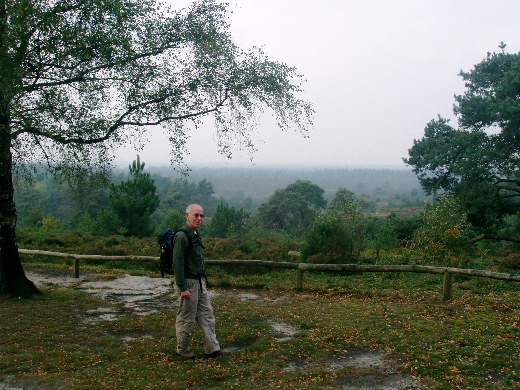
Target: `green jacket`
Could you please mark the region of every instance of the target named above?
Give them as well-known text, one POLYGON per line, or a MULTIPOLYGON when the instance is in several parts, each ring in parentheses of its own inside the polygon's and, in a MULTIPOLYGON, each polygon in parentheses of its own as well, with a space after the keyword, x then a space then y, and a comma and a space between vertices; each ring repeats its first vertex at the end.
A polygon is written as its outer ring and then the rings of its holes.
POLYGON ((190 241, 187 236, 183 231, 178 231, 174 238, 173 253, 174 272, 176 285, 179 287, 180 291, 186 291, 187 289, 185 279, 197 279, 203 276, 204 272, 204 252, 199 233, 186 226, 182 228, 189 232, 192 244, 190 249, 190 241))

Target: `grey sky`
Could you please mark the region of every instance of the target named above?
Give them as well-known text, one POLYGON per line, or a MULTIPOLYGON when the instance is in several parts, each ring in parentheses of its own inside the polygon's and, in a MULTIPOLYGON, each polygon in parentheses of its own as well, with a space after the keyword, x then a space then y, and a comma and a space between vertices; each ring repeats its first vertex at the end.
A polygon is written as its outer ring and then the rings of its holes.
MULTIPOLYGON (((256 165, 268 164, 355 167, 406 167, 402 161, 414 140, 422 137, 425 125, 439 114, 452 119, 453 95, 464 92, 464 83, 458 74, 461 69, 467 71, 486 57, 487 52, 498 51, 500 42, 504 41, 509 52, 520 52, 520 2, 516 0, 312 0, 230 0, 232 34, 235 42, 244 48, 262 46, 269 58, 296 67, 307 79, 304 98, 312 102, 316 111, 315 122, 309 138, 305 139, 297 132, 283 133, 267 120, 258 130, 257 151, 252 157, 256 165)), ((188 164, 195 165, 219 163, 228 166, 251 165, 247 153, 236 152, 230 162, 218 155, 210 126, 192 135, 188 145, 190 155, 185 158, 188 164)), ((138 154, 147 165, 165 165, 169 162, 167 142, 158 137, 138 154)), ((137 152, 126 149, 119 152, 120 158, 125 165, 134 160, 137 152)), ((168 0, 173 4, 184 8, 189 1, 168 0)))

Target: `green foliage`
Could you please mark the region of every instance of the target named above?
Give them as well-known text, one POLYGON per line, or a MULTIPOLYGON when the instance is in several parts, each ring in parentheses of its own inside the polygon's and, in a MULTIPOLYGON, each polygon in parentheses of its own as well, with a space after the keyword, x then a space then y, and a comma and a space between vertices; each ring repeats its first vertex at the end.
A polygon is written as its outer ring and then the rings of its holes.
POLYGON ((315 220, 311 228, 307 230, 301 250, 302 261, 317 263, 349 263, 352 259, 353 240, 345 226, 342 222, 339 213, 331 213, 324 214, 315 220))
POLYGON ((357 261, 360 253, 365 248, 366 232, 366 219, 364 214, 361 210, 358 203, 343 205, 338 211, 328 211, 317 218, 312 225, 306 232, 304 238, 304 243, 301 250, 301 256, 304 261, 316 263, 347 263, 357 261))
POLYGON ((129 165, 129 173, 133 178, 137 178, 144 174, 144 170, 145 164, 144 162, 141 163, 139 155, 138 155, 136 160, 133 161, 131 165, 129 165))
MULTIPOLYGON (((246 211, 255 212, 259 203, 263 202, 278 189, 283 188, 297 180, 306 180, 316 184, 325 190, 325 198, 330 202, 329 196, 334 194, 338 189, 355 182, 356 184, 348 189, 353 191, 357 197, 367 198, 378 207, 382 207, 387 199, 397 193, 407 196, 415 189, 420 188, 420 183, 412 170, 404 169, 322 168, 317 167, 309 168, 272 168, 257 166, 249 167, 192 167, 189 173, 189 178, 196 182, 205 179, 213 183, 216 193, 223 197, 227 203, 237 208, 243 207, 246 211)), ((155 167, 152 172, 164 177, 171 177, 171 168, 163 167, 155 167)), ((424 200, 425 196, 423 190, 418 197, 424 200)), ((156 186, 161 187, 160 183, 156 180, 156 186)))
POLYGON ((111 184, 108 203, 117 218, 119 224, 118 229, 119 233, 137 236, 149 235, 150 231, 149 221, 152 214, 158 206, 160 201, 156 192, 156 188, 153 180, 148 173, 143 173, 144 163, 140 164, 139 155, 133 165, 129 167, 131 178, 118 184, 111 184))
MULTIPOLYGON (((270 190, 274 184, 267 180, 274 177, 277 182, 291 181, 294 177, 310 177, 322 179, 327 193, 336 190, 336 186, 354 180, 360 180, 366 193, 362 196, 370 199, 368 211, 386 213, 388 198, 400 193, 399 214, 417 212, 411 207, 424 204, 424 196, 409 198, 409 194, 417 183, 415 176, 409 171, 391 170, 357 170, 285 171, 257 169, 253 170, 236 168, 228 169, 198 168, 190 172, 189 179, 174 178, 180 175, 165 167, 151 167, 147 166, 162 202, 152 216, 152 226, 162 226, 163 219, 174 209, 182 210, 195 199, 204 206, 205 214, 212 218, 219 204, 223 203, 250 212, 254 218, 258 207, 257 200, 268 198, 270 190), (384 183, 388 197, 373 198, 373 189, 377 182, 384 183), (254 200, 237 189, 241 188, 254 195, 254 200), (198 192, 203 187, 209 191, 203 196, 198 192), (409 191, 403 192, 404 187, 409 191), (214 194, 218 192, 219 198, 214 194), (389 183, 385 182, 388 177, 389 183)), ((41 169, 31 182, 21 180, 17 177, 15 182, 18 225, 27 227, 34 226, 47 214, 61 220, 63 228, 73 228, 82 231, 98 231, 92 225, 102 208, 106 208, 110 182, 116 184, 128 178, 128 170, 117 168, 107 172, 85 173, 66 182, 56 180, 52 177, 43 175, 41 169), (53 190, 52 196, 48 190, 53 190)), ((257 221, 251 221, 251 226, 259 229, 258 234, 264 236, 257 221)), ((267 235, 273 236, 273 231, 267 235)))
POLYGON ((221 203, 217 208, 217 209, 211 220, 209 227, 207 231, 208 236, 220 238, 239 237, 246 233, 246 229, 249 223, 250 214, 242 209, 237 209, 231 206, 221 203))
POLYGON ((259 218, 264 227, 268 229, 282 230, 297 238, 302 237, 305 231, 313 222, 316 217, 326 206, 326 202, 323 196, 325 191, 320 187, 308 181, 299 180, 294 183, 289 185, 284 189, 279 189, 265 202, 260 205, 258 212, 259 218))
POLYGON ((351 191, 345 188, 339 188, 336 192, 332 200, 328 203, 327 207, 327 211, 339 211, 347 205, 355 203, 357 199, 356 195, 351 191))
POLYGON ((218 204, 218 200, 214 196, 213 184, 205 179, 195 182, 196 181, 189 182, 185 179, 177 179, 173 180, 155 175, 154 179, 158 187, 158 193, 161 198, 161 202, 157 210, 157 213, 164 215, 169 213, 171 209, 178 210, 185 210, 188 205, 194 203, 202 205, 205 215, 212 216, 215 211, 218 204))
POLYGON ((395 213, 391 213, 386 218, 378 217, 369 217, 367 223, 367 239, 369 242, 369 248, 377 250, 385 250, 395 248, 408 247, 416 230, 422 226, 421 216, 418 213, 409 217, 400 217, 395 213))
POLYGON ((500 46, 501 52, 497 53, 488 53, 486 59, 473 67, 475 68, 468 72, 459 72, 468 87, 466 94, 456 96, 456 104, 454 111, 460 119, 460 125, 464 128, 487 128, 495 126, 501 130, 496 137, 490 137, 495 147, 490 150, 490 158, 493 162, 505 164, 502 169, 518 171, 518 143, 520 139, 520 103, 518 99, 520 88, 520 53, 509 53, 505 52, 506 45, 502 42, 500 46))
POLYGON ((422 222, 420 214, 415 214, 411 216, 403 218, 399 218, 394 214, 393 216, 392 213, 389 217, 390 221, 389 222, 394 228, 401 246, 407 246, 410 242, 415 232, 418 228, 422 226, 422 222))
POLYGON ((509 214, 520 207, 509 201, 504 201, 500 200, 500 188, 491 182, 478 180, 466 179, 460 181, 455 188, 453 193, 458 199, 468 216, 468 220, 473 226, 478 227, 483 231, 487 232, 499 229, 509 214))
MULTIPOLYGON (((63 231, 57 232, 45 232, 40 229, 19 229, 18 234, 20 248, 83 254, 110 255, 128 255, 159 256, 157 238, 155 234, 149 237, 140 238, 113 234, 104 236, 92 234, 84 231, 78 232, 63 231)), ((203 239, 206 259, 237 259, 248 260, 255 259, 269 261, 295 261, 299 259, 293 254, 299 250, 300 243, 288 240, 285 236, 277 237, 258 237, 248 234, 239 238, 211 238, 204 234, 203 239)), ((63 259, 55 259, 48 257, 41 257, 42 262, 63 263, 63 259)), ((128 271, 136 265, 124 262, 119 266, 128 271)), ((113 263, 99 262, 100 265, 107 267, 115 267, 113 263)), ((157 271, 156 264, 151 263, 150 266, 153 272, 157 271)), ((172 224, 166 226, 176 227, 172 224)))
POLYGON ((520 212, 518 212, 518 213, 507 216, 504 220, 504 225, 500 233, 506 235, 514 236, 515 235, 520 235, 520 212))
POLYGON ((327 207, 327 211, 316 219, 310 229, 306 231, 304 244, 302 248, 302 258, 306 261, 317 263, 343 263, 356 261, 361 251, 365 248, 367 236, 367 219, 364 210, 367 204, 362 200, 358 199, 352 192, 344 188, 340 188, 336 193, 334 197, 327 207))
POLYGON ((339 188, 330 202, 328 203, 327 208, 328 211, 342 211, 345 207, 349 207, 355 204, 355 207, 364 210, 368 211, 369 210, 373 211, 375 206, 365 199, 359 198, 351 191, 345 188, 339 188))
POLYGON ((474 170, 480 166, 486 166, 486 164, 479 164, 478 161, 485 155, 484 151, 491 146, 487 142, 487 135, 483 132, 477 132, 455 129, 449 124, 449 120, 440 117, 429 122, 424 130, 424 137, 420 140, 414 140, 414 145, 409 151, 409 158, 404 161, 413 167, 413 171, 417 174, 423 188, 427 194, 433 194, 441 190, 452 191, 462 176, 471 172, 475 175, 483 174, 474 170))
MULTIPOLYGON (((520 211, 515 214, 510 215, 504 218, 503 224, 499 234, 506 236, 515 237, 520 237, 520 211)), ((511 242, 504 245, 505 248, 513 252, 520 253, 520 243, 515 243, 511 242)), ((520 262, 516 263, 520 266, 520 262)), ((516 268, 520 269, 520 267, 516 267, 516 268)))
POLYGON ((90 223, 87 221, 85 224, 85 228, 91 228, 84 231, 97 235, 110 235, 117 234, 119 229, 121 228, 121 224, 114 210, 108 208, 102 207, 99 211, 97 216, 95 220, 90 223))
POLYGON ((456 96, 456 104, 454 110, 461 128, 456 129, 449 125, 449 121, 440 117, 428 123, 424 131, 424 137, 420 140, 415 140, 413 147, 409 151, 409 158, 404 160, 418 176, 425 191, 430 194, 442 191, 455 194, 460 200, 474 226, 486 232, 498 229, 505 216, 516 213, 519 208, 520 186, 520 103, 518 99, 520 92, 520 53, 512 54, 504 52, 505 46, 502 42, 500 46, 502 53, 488 53, 487 57, 470 71, 460 73, 466 84, 467 90, 463 95, 456 96))
MULTIPOLYGON (((65 230, 58 232, 44 232, 40 230, 28 229, 18 229, 19 244, 20 248, 26 248, 50 251, 81 254, 112 255, 128 255, 159 256, 156 238, 154 237, 139 238, 135 237, 127 237, 120 235, 105 235, 107 236, 96 235, 86 232, 74 232, 65 230)), ((52 262, 52 261, 63 262, 63 259, 53 259, 48 257, 41 260, 52 262)))
POLYGON ((398 217, 394 214, 390 214, 386 219, 372 217, 367 220, 367 230, 369 245, 368 243, 369 248, 378 250, 395 248, 399 246, 399 243, 397 229, 397 221, 398 217))
POLYGON ((95 220, 102 205, 107 204, 108 192, 110 181, 109 172, 105 170, 100 170, 92 172, 85 168, 82 173, 67 177, 67 191, 73 204, 73 214, 70 219, 70 225, 79 228, 81 224, 88 224, 88 220, 95 220))
POLYGON ((423 214, 423 226, 417 230, 414 239, 415 246, 423 252, 427 261, 429 261, 436 265, 444 265, 448 266, 461 265, 462 260, 463 246, 468 244, 468 239, 471 233, 471 225, 467 222, 467 218, 458 200, 453 196, 447 195, 443 195, 436 200, 434 204, 426 209, 423 214))
POLYGON ((17 208, 17 223, 25 227, 36 226, 46 215, 51 215, 55 218, 61 220, 63 228, 74 228, 83 229, 96 219, 100 210, 107 202, 110 180, 108 171, 90 171, 86 169, 80 169, 77 176, 53 176, 45 175, 43 168, 34 167, 36 176, 29 180, 25 176, 14 176, 15 199, 17 208))
POLYGON ((167 228, 170 228, 174 230, 177 230, 183 227, 186 223, 185 209, 183 210, 179 209, 170 211, 168 215, 164 218, 160 226, 160 230, 167 228))
POLYGON ((295 69, 269 60, 257 49, 246 52, 239 49, 230 39, 227 7, 212 0, 204 0, 193 3, 190 9, 173 13, 152 0, 129 0, 123 5, 115 1, 78 3, 65 8, 58 1, 43 2, 20 2, 3 10, 7 16, 2 20, 3 41, 0 68, 3 75, 2 98, 13 104, 0 104, 3 110, 9 108, 9 113, 1 112, 0 116, 13 119, 11 123, 15 161, 33 160, 42 157, 58 162, 79 166, 88 161, 110 161, 112 146, 127 142, 126 131, 145 141, 141 129, 155 124, 167 127, 172 145, 172 160, 181 162, 185 149, 184 122, 209 113, 214 114, 222 154, 229 154, 234 142, 249 134, 259 112, 266 107, 273 110, 282 128, 294 126, 305 132, 312 121, 313 110, 309 104, 295 97, 301 90, 302 78, 295 74, 295 69))
POLYGON ((41 230, 45 232, 47 232, 51 231, 55 229, 61 225, 61 221, 51 216, 48 216, 44 218, 39 222, 41 225, 41 230))

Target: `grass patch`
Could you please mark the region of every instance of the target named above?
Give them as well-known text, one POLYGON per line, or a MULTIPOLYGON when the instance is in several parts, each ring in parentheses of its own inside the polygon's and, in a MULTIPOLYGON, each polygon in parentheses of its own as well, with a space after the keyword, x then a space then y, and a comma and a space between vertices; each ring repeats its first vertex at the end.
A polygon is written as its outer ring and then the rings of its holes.
MULTIPOLYGON (((340 356, 353 347, 384 351, 395 363, 395 371, 419 379, 423 389, 473 389, 520 388, 520 371, 518 367, 520 308, 518 283, 469 278, 456 281, 456 297, 447 304, 441 301, 442 282, 439 276, 423 274, 305 274, 305 293, 294 292, 295 274, 290 271, 231 276, 215 266, 209 269, 210 280, 221 293, 213 299, 219 339, 223 347, 239 345, 241 349, 213 360, 182 361, 175 354, 175 311, 167 310, 145 316, 133 316, 91 324, 85 322, 85 315, 91 310, 112 305, 106 301, 101 301, 74 287, 64 288, 49 284, 42 288, 44 294, 29 300, 0 298, 1 315, 0 322, 0 382, 13 380, 17 387, 48 389, 253 389, 272 388, 295 389, 337 389, 353 371, 352 366, 329 370, 325 364, 331 357, 340 356), (271 321, 289 324, 301 331, 286 341, 278 341, 270 327, 271 321), (252 291, 266 295, 268 299, 242 301, 225 292, 224 287, 252 291), (299 362, 304 369, 286 370, 293 362, 299 362)), ((202 335, 197 327, 192 349, 200 353, 203 349, 202 335)))
MULTIPOLYGON (((447 303, 442 302, 442 275, 402 273, 358 273, 304 272, 304 292, 296 293, 296 272, 292 270, 267 270, 261 267, 239 267, 207 266, 209 281, 220 294, 213 299, 219 340, 223 347, 238 347, 236 351, 213 360, 182 361, 175 354, 175 310, 166 310, 143 316, 134 315, 93 324, 85 321, 89 312, 115 304, 96 299, 79 288, 79 281, 66 288, 48 284, 41 289, 45 293, 30 300, 0 298, 0 388, 3 381, 17 388, 46 389, 260 389, 271 388, 294 389, 338 389, 356 379, 373 376, 370 370, 360 371, 348 366, 330 369, 326 363, 335 357, 343 357, 353 349, 383 351, 394 363, 393 369, 404 376, 417 378, 423 389, 520 389, 520 372, 519 365, 520 283, 453 275, 453 300, 447 303), (288 340, 279 341, 271 326, 272 322, 287 324, 301 331, 288 340), (237 293, 255 293, 267 299, 242 300, 232 294, 237 293)), ((22 234, 22 247, 72 253, 157 255, 155 239, 127 240, 120 237, 99 238, 86 236, 79 240, 70 234, 53 237, 22 234)), ((81 274, 92 273, 88 280, 108 280, 128 274, 158 276, 157 264, 150 263, 85 261, 81 263, 81 274)), ((23 255, 24 264, 65 268, 72 274, 72 260, 23 255)), ((216 240, 207 240, 208 252, 222 259, 229 247, 216 240)), ((265 255, 251 257, 269 260, 291 249, 274 242, 265 255)), ((197 327, 192 349, 200 353, 203 349, 202 335, 197 327)), ((471 266, 488 270, 494 263, 481 261, 471 266)), ((233 258, 240 258, 237 250, 233 248, 233 258)))

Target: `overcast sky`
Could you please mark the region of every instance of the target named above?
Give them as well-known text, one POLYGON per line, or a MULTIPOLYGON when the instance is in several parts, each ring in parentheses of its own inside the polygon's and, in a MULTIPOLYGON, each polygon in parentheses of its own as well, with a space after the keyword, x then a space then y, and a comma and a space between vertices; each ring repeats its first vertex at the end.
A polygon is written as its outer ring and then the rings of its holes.
MULTIPOLYGON (((425 125, 439 114, 452 120, 452 125, 456 126, 452 111, 454 95, 464 92, 464 84, 458 72, 470 70, 486 57, 487 52, 499 51, 498 45, 504 40, 508 52, 520 52, 520 1, 515 0, 236 0, 230 0, 231 29, 235 42, 244 49, 256 46, 263 47, 269 58, 295 67, 307 80, 304 97, 312 103, 316 112, 314 124, 308 139, 295 132, 281 132, 273 123, 260 128, 253 161, 255 165, 359 167, 407 168, 402 161, 414 140, 422 137, 425 125)), ((191 166, 222 164, 226 166, 253 166, 246 153, 236 152, 230 161, 218 155, 211 127, 192 134, 188 147, 191 154, 184 159, 191 166)), ((147 166, 169 164, 167 143, 158 137, 144 150, 138 153, 147 166)), ((121 150, 119 154, 121 163, 128 164, 138 154, 133 150, 121 150)), ((182 9, 188 1, 166 0, 182 9)))

